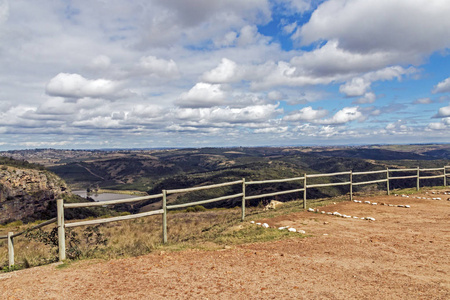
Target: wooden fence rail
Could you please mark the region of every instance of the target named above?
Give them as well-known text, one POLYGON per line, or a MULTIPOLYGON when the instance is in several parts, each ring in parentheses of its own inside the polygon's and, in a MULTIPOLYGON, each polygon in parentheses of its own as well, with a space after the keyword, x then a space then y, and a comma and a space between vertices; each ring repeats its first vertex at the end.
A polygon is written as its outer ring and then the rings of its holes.
POLYGON ((447 171, 450 167, 449 165, 441 168, 432 168, 422 169, 418 168, 402 169, 392 169, 358 172, 341 172, 322 174, 305 174, 301 177, 253 181, 248 181, 244 178, 241 180, 211 185, 179 189, 163 190, 161 194, 138 197, 133 198, 98 202, 76 203, 64 203, 62 199, 57 199, 57 217, 35 226, 22 232, 14 234, 10 232, 6 235, 0 236, 0 239, 8 239, 8 244, 9 253, 9 266, 14 265, 14 255, 13 238, 18 236, 28 231, 36 229, 57 221, 58 230, 59 252, 59 261, 66 260, 65 241, 65 228, 99 224, 145 217, 155 215, 162 215, 162 237, 163 243, 167 243, 167 210, 183 208, 198 205, 238 198, 242 198, 241 220, 245 220, 245 206, 246 200, 249 200, 293 193, 303 193, 303 208, 307 209, 307 189, 314 188, 341 186, 349 185, 350 193, 350 201, 353 197, 353 186, 382 183, 386 183, 386 188, 389 196, 390 191, 389 180, 408 179, 416 178, 416 189, 420 190, 420 180, 427 179, 443 178, 444 186, 447 186, 447 179, 450 175, 447 171), (154 199, 162 198, 162 208, 157 210, 122 216, 65 223, 64 214, 64 209, 121 204, 154 199), (242 192, 210 199, 186 203, 167 205, 167 195, 179 193, 184 193, 230 186, 238 184, 242 185, 242 192), (246 186, 251 185, 264 184, 283 183, 285 182, 299 182, 299 188, 288 190, 270 193, 246 196, 246 186), (349 176, 349 180, 341 182, 319 183, 308 184, 308 179, 335 176, 349 176), (373 175, 375 174, 385 174, 386 178, 366 181, 354 181, 354 176, 367 175, 373 175), (390 176, 390 173, 396 172, 415 172, 415 175, 399 176, 390 176), (441 172, 444 174, 421 176, 420 172, 441 172))
POLYGON ((79 226, 90 225, 144 217, 152 215, 162 214, 162 237, 163 243, 167 243, 167 211, 171 209, 177 209, 221 201, 237 198, 242 198, 241 220, 245 220, 245 206, 246 200, 249 200, 286 194, 303 192, 303 208, 306 209, 307 205, 307 188, 313 188, 328 187, 349 185, 350 189, 350 200, 352 200, 353 194, 353 186, 381 183, 386 183, 387 187, 387 192, 389 195, 389 180, 402 179, 417 178, 417 190, 419 186, 420 179, 437 178, 444 178, 444 186, 446 186, 446 179, 448 175, 445 170, 450 167, 450 165, 442 168, 424 169, 390 169, 373 171, 357 172, 352 171, 321 174, 305 174, 301 177, 253 181, 246 181, 244 177, 242 180, 211 185, 179 189, 163 190, 161 194, 147 196, 128 199, 107 201, 91 203, 82 203, 64 204, 62 200, 58 200, 58 228, 61 232, 60 237, 60 260, 65 260, 65 251, 64 228, 79 226), (64 224, 64 208, 99 206, 126 203, 145 200, 162 198, 162 208, 144 213, 102 219, 82 221, 64 224), (242 192, 235 194, 209 199, 187 203, 167 205, 167 194, 186 193, 235 185, 242 184, 242 192), (296 189, 256 195, 246 196, 246 186, 250 185, 292 182, 297 181, 303 186, 296 189), (326 177, 343 176, 345 175, 349 176, 349 181, 313 184, 307 184, 307 179, 326 177), (382 179, 359 182, 353 182, 353 176, 366 175, 372 175, 375 174, 386 174, 386 178, 382 179), (420 171, 443 171, 444 175, 420 177, 420 171), (417 175, 406 176, 390 177, 390 172, 412 172, 413 170, 417 175))
POLYGON ((4 236, 0 236, 0 239, 7 239, 8 249, 8 267, 10 268, 15 264, 14 255, 14 238, 29 232, 40 228, 50 224, 56 222, 57 218, 53 218, 44 222, 34 226, 23 231, 18 233, 8 232, 8 234, 4 236))

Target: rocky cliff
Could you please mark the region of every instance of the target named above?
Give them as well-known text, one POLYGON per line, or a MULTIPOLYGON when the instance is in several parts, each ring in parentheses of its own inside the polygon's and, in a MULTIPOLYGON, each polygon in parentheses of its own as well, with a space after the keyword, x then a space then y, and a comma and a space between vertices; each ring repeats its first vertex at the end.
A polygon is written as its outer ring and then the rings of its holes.
POLYGON ((60 195, 66 191, 67 187, 63 180, 54 174, 47 171, 42 170, 18 168, 4 165, 0 165, 0 224, 12 221, 19 220, 28 221, 42 218, 49 214, 49 209, 54 210, 55 204, 55 199, 60 195))

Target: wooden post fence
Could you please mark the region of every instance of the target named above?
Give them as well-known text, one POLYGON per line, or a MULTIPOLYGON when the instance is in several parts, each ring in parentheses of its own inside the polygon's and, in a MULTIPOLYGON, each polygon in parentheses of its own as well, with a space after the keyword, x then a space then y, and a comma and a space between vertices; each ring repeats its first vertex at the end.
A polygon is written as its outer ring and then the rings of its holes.
POLYGON ((389 168, 387 168, 386 171, 386 181, 387 191, 387 195, 390 195, 390 190, 389 175, 389 168))
POLYGON ((350 179, 350 201, 353 201, 353 169, 352 171, 351 169, 350 173, 349 177, 350 175, 349 181, 350 179))
POLYGON ((15 263, 14 260, 14 251, 13 236, 13 232, 8 232, 7 234, 8 252, 8 265, 10 269, 15 263))
POLYGON ((14 234, 13 232, 9 232, 4 236, 0 236, 0 239, 7 239, 8 255, 8 267, 10 268, 15 264, 15 260, 14 255, 15 257, 14 246, 14 238, 15 238, 24 234, 28 232, 42 227, 55 222, 57 218, 54 218, 37 225, 36 225, 21 232, 16 233, 14 234))
POLYGON ((241 217, 241 221, 244 221, 245 217, 246 195, 246 183, 245 178, 242 178, 242 200, 241 217))
POLYGON ((162 225, 163 239, 163 243, 167 243, 167 192, 168 191, 164 190, 162 191, 163 195, 162 206, 163 213, 162 218, 162 225))
POLYGON ((419 191, 420 189, 420 168, 418 165, 417 170, 417 177, 416 190, 419 191))
POLYGON ((307 175, 305 172, 304 176, 303 187, 304 188, 303 195, 303 207, 306 211, 307 205, 307 201, 306 203, 307 199, 307 175))
MULTIPOLYGON (((57 199, 57 218, 48 221, 33 228, 41 227, 52 222, 57 221, 58 229, 59 255, 59 261, 66 260, 65 235, 65 228, 98 224, 117 221, 144 217, 158 214, 162 214, 162 237, 163 243, 167 243, 167 211, 170 209, 176 209, 231 199, 241 197, 242 206, 241 211, 241 220, 244 221, 245 217, 246 201, 253 199, 291 193, 303 192, 303 208, 307 209, 307 189, 320 187, 350 185, 350 200, 353 200, 353 187, 358 185, 379 183, 386 182, 387 194, 390 195, 390 180, 398 179, 417 178, 417 190, 420 190, 420 179, 439 178, 444 178, 444 186, 447 186, 447 173, 446 168, 450 168, 450 165, 443 168, 425 169, 415 168, 417 169, 390 169, 374 171, 360 172, 344 172, 324 174, 314 174, 308 175, 305 173, 303 177, 283 179, 275 179, 263 181, 248 181, 244 178, 238 181, 190 188, 169 190, 163 190, 162 194, 146 196, 128 199, 115 200, 99 202, 77 203, 66 203, 61 199, 57 199), (162 209, 130 215, 101 219, 81 221, 69 223, 65 223, 64 216, 64 208, 86 207, 110 205, 158 198, 162 198, 162 209), (167 194, 182 193, 227 186, 241 184, 242 186, 242 193, 189 203, 167 205, 167 194), (253 184, 277 183, 303 180, 303 188, 286 191, 281 191, 267 194, 246 196, 246 186, 253 184), (307 185, 307 178, 338 176, 349 174, 349 181, 320 184, 307 185), (354 182, 354 176, 366 174, 376 174, 379 173, 386 173, 386 178, 384 179, 361 182, 354 182), (411 176, 391 177, 389 172, 407 172, 410 171, 416 171, 416 175, 411 176), (444 175, 431 176, 427 176, 420 178, 420 171, 443 171, 444 175)), ((14 255, 13 238, 23 233, 17 234, 10 233, 6 236, 0 236, 0 239, 4 238, 8 238, 9 261, 10 266, 14 264, 14 255)))
POLYGON ((446 168, 448 167, 444 167, 444 187, 448 186, 447 185, 447 177, 446 168))
POLYGON ((66 255, 65 234, 64 213, 64 200, 62 199, 57 199, 57 220, 58 234, 59 254, 59 261, 62 261, 66 259, 66 255))

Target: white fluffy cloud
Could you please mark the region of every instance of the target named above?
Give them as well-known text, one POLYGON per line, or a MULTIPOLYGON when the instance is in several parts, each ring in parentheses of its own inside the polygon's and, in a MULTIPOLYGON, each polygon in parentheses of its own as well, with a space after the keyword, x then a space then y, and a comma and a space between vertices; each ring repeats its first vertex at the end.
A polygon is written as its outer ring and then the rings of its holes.
POLYGON ((213 84, 201 82, 198 83, 186 93, 183 93, 177 101, 176 104, 181 107, 191 107, 195 108, 202 107, 209 107, 223 105, 225 101, 226 97, 225 92, 221 88, 221 84, 213 84))
POLYGON ((365 79, 360 77, 356 77, 351 80, 340 86, 339 91, 349 97, 353 97, 360 96, 364 95, 371 84, 371 82, 366 80, 365 79))
POLYGON ((105 98, 114 98, 119 96, 118 92, 121 90, 121 83, 105 79, 101 79, 89 80, 78 74, 60 73, 52 78, 46 86, 46 93, 52 96, 72 98, 94 97, 105 98))
POLYGON ((406 53, 409 58, 414 58, 416 53, 430 53, 438 49, 443 49, 450 46, 450 20, 448 16, 450 12, 450 3, 445 0, 430 1, 426 0, 380 0, 376 1, 354 0, 331 0, 323 3, 314 11, 309 22, 301 28, 299 34, 302 44, 309 44, 316 41, 338 39, 339 46, 352 52, 366 53, 383 52, 396 52, 400 51, 406 53))
POLYGON ((141 58, 139 62, 139 66, 141 70, 145 72, 159 77, 172 78, 177 78, 179 75, 179 71, 177 65, 174 60, 170 59, 170 60, 159 59, 154 56, 147 56, 141 58))
MULTIPOLYGON (((367 93, 370 88, 372 83, 376 81, 382 81, 391 80, 395 78, 398 80, 401 80, 403 75, 409 75, 418 71, 412 67, 406 69, 400 66, 391 66, 379 70, 367 73, 360 77, 355 77, 348 81, 344 84, 340 86, 339 91, 344 94, 348 97, 365 96, 364 98, 373 99, 373 96, 367 93)), ((370 102, 360 102, 363 103, 372 103, 370 102)))
POLYGON ((209 125, 210 126, 218 126, 226 124, 247 123, 258 123, 265 122, 283 112, 277 105, 258 105, 241 108, 220 107, 204 108, 179 108, 173 111, 174 118, 182 120, 191 126, 209 125))
POLYGON ((344 124, 348 122, 360 119, 363 116, 358 107, 345 107, 337 112, 333 117, 318 122, 318 123, 328 125, 335 125, 344 124))
POLYGON ((385 128, 388 134, 403 134, 411 132, 413 130, 412 128, 407 126, 405 121, 403 120, 398 120, 398 121, 391 123, 388 124, 385 128))
POLYGON ((364 94, 363 97, 358 98, 354 103, 359 104, 367 104, 375 102, 376 98, 376 95, 372 92, 368 92, 364 94))
POLYGON ((204 81, 212 83, 226 83, 236 81, 235 75, 236 73, 237 66, 235 62, 226 58, 223 58, 218 66, 214 69, 205 73, 202 78, 204 81))
POLYGON ((434 93, 443 93, 450 92, 450 77, 446 79, 445 80, 440 82, 434 87, 433 92, 434 93))
POLYGON ((315 110, 310 106, 303 108, 300 110, 292 113, 284 117, 283 120, 288 121, 312 121, 317 120, 324 117, 328 114, 328 111, 326 110, 321 109, 315 110))
POLYGON ((443 107, 441 107, 438 111, 438 112, 435 116, 435 117, 440 118, 450 117, 450 104, 449 106, 443 107))

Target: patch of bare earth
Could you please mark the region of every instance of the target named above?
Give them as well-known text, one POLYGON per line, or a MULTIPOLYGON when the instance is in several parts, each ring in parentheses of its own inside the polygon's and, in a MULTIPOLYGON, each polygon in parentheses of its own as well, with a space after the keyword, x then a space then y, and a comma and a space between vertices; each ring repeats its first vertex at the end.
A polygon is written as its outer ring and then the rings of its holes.
POLYGON ((107 261, 81 261, 63 269, 47 266, 19 271, 0 275, 0 299, 7 299, 450 299, 450 201, 428 200, 389 196, 358 200, 411 205, 406 208, 345 202, 320 208, 321 210, 361 217, 374 217, 376 221, 337 217, 318 213, 302 212, 266 220, 259 220, 276 227, 288 225, 305 231, 312 237, 243 245, 220 251, 207 251, 193 250, 171 253, 161 253, 132 258, 107 261))

